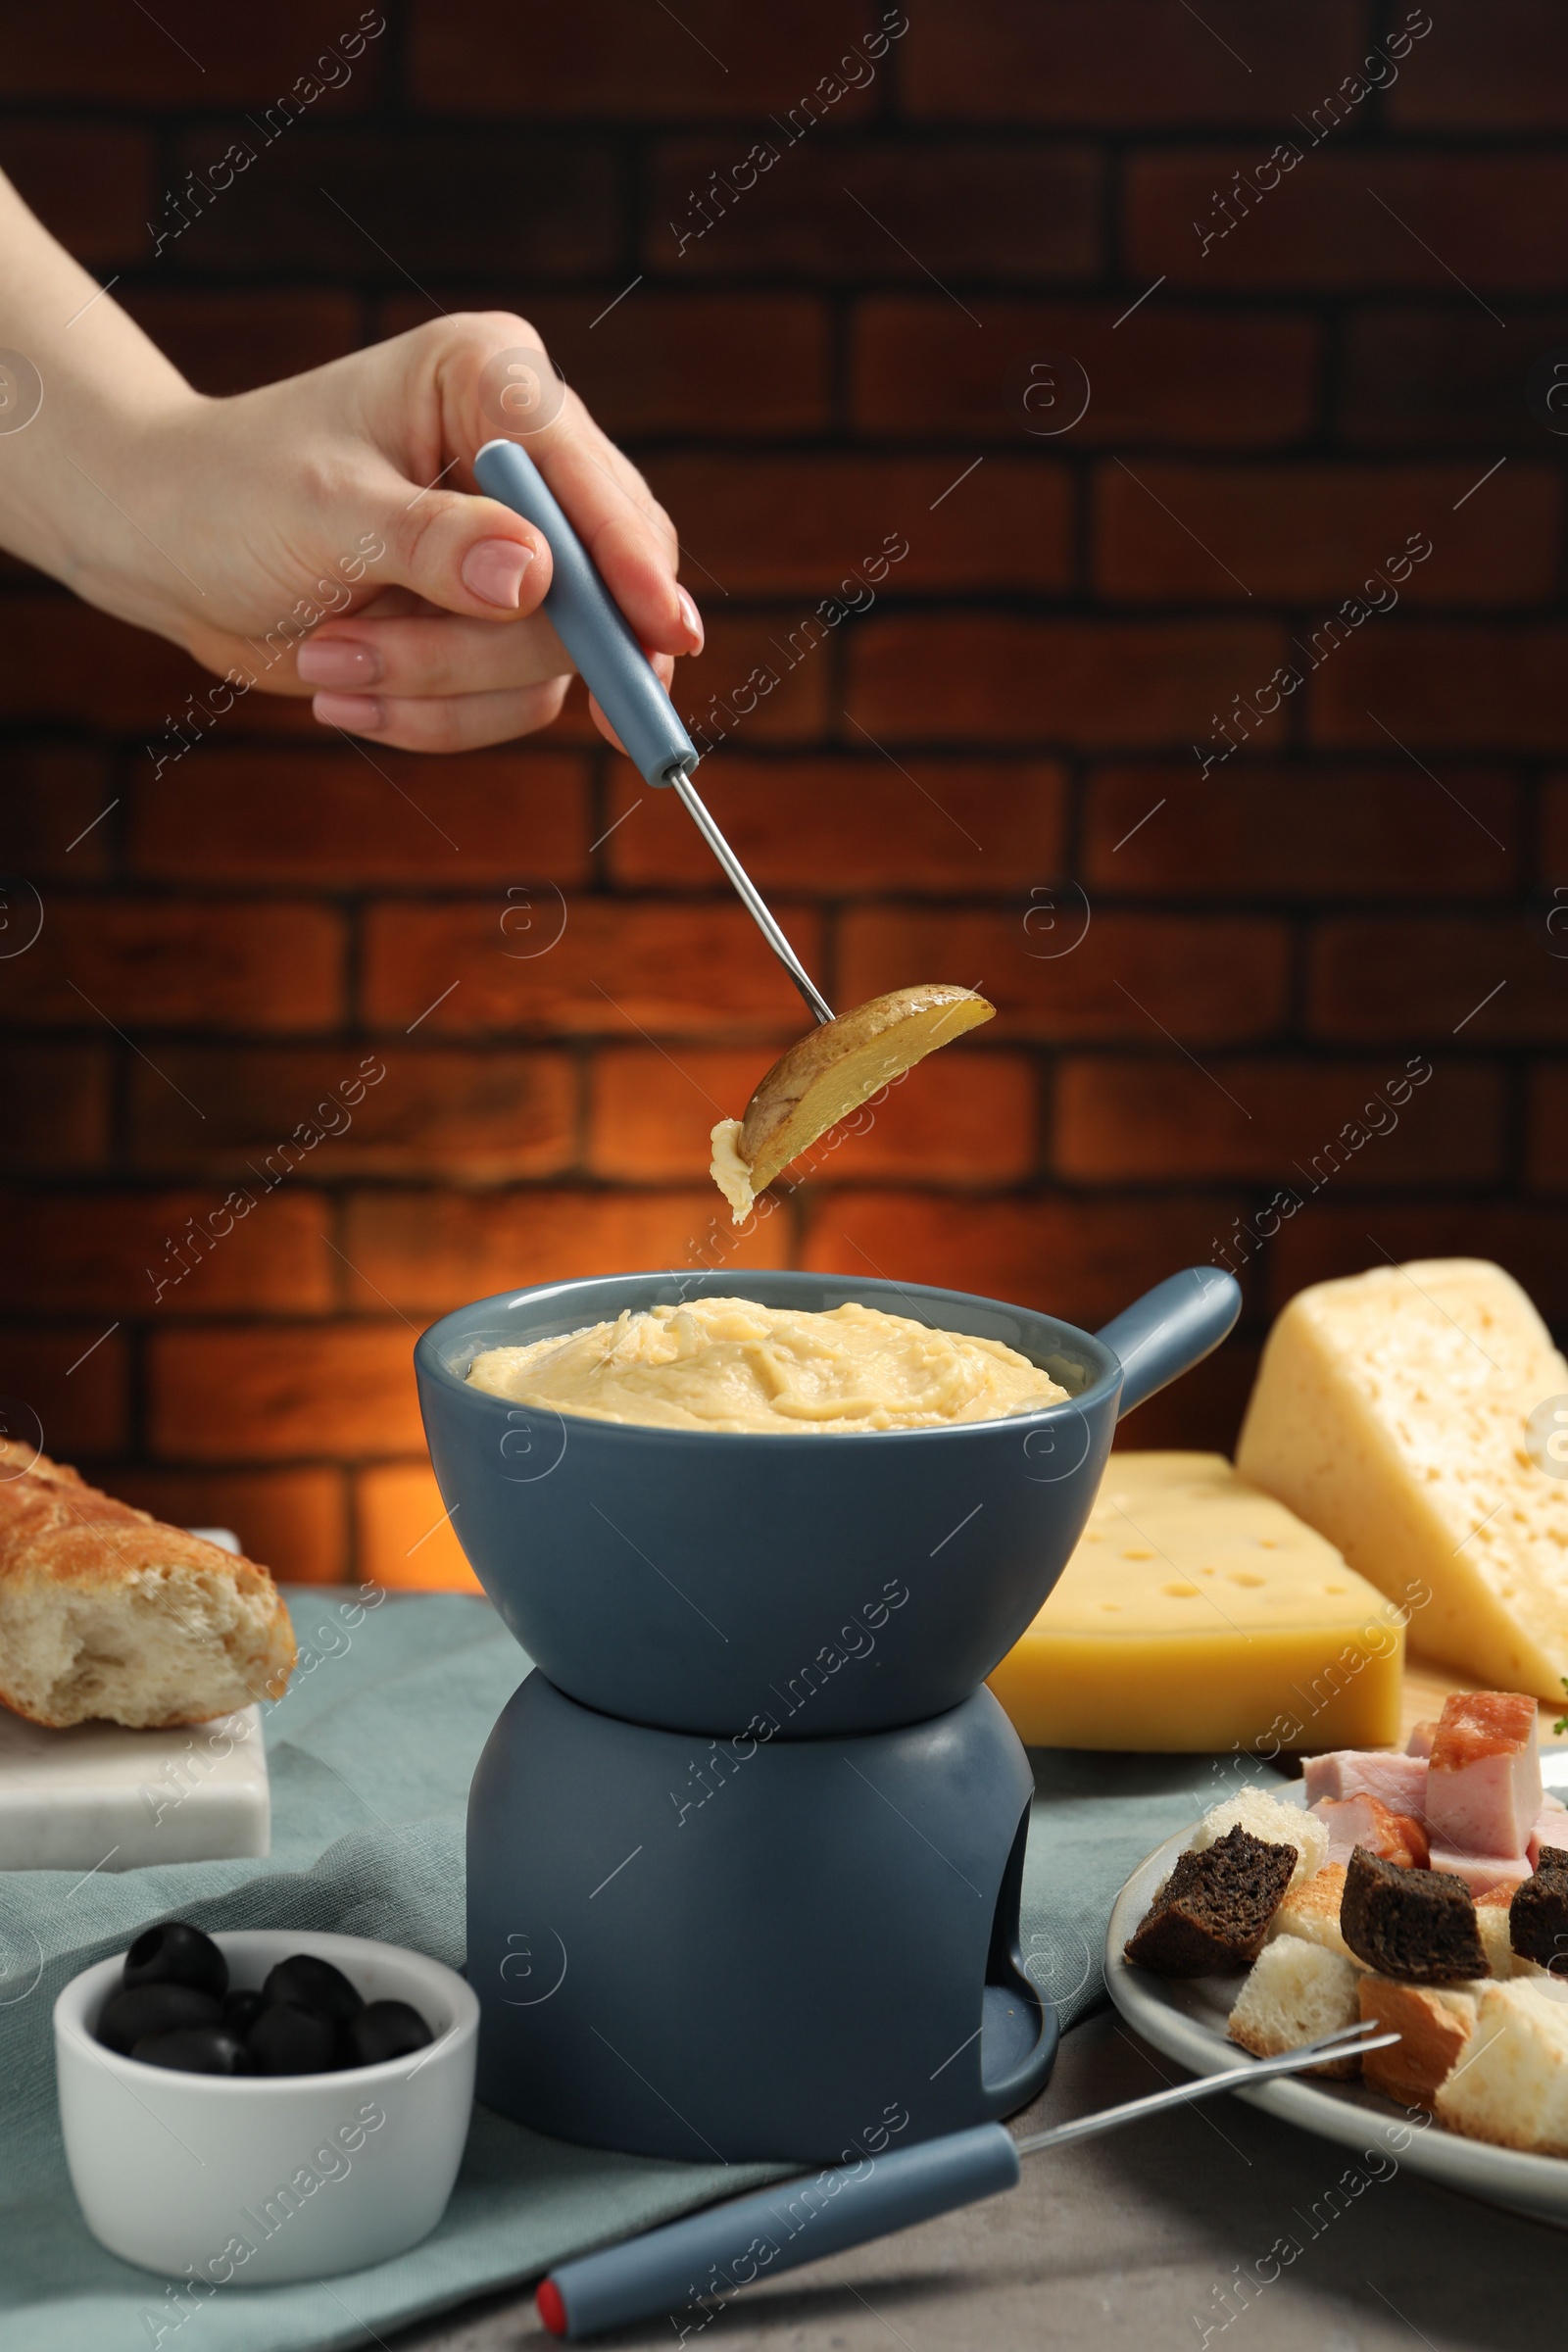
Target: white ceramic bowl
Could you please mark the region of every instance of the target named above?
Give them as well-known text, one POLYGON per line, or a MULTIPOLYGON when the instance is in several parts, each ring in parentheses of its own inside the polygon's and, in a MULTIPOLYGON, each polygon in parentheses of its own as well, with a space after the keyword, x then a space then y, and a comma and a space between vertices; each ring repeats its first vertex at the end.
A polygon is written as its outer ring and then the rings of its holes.
POLYGON ((61 2115, 72 2180, 88 2228, 109 2250, 135 2265, 217 2288, 317 2278, 360 2268, 403 2252, 430 2231, 445 2210, 464 2151, 472 2100, 478 2003, 464 1979, 440 1963, 388 1942, 304 1931, 219 1933, 233 1987, 259 1987, 272 1965, 300 1951, 331 1961, 368 2000, 397 1997, 415 2005, 436 2038, 412 2056, 346 2072, 272 2078, 225 2078, 174 2072, 118 2055, 94 2038, 99 2014, 121 1980, 122 1956, 103 1961, 74 1979, 56 1999, 54 2020, 61 2115))

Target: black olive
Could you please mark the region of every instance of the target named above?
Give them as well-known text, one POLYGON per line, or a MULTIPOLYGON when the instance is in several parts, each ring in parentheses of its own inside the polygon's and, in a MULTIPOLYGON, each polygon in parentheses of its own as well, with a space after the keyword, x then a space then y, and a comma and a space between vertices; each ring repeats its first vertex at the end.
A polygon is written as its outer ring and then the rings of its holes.
POLYGON ((130 2055, 141 2062, 170 2069, 208 2075, 230 2076, 250 2075, 254 2070, 245 2044, 235 2034, 221 2025, 195 2026, 143 2036, 134 2046, 130 2055))
POLYGON ((106 2004, 100 2016, 96 2035, 103 2044, 122 2055, 130 2055, 136 2042, 152 2034, 219 2025, 222 2020, 219 2000, 191 1985, 177 1983, 151 1983, 116 1992, 106 2004))
POLYGON ((183 1922, 170 1921, 148 1928, 136 1938, 125 1955, 122 1984, 127 1989, 154 1983, 186 1984, 221 2000, 228 1984, 227 1964, 220 1949, 202 1930, 183 1922))
POLYGON ((346 1977, 330 1963, 308 1953, 296 1953, 275 1965, 267 1977, 263 1989, 268 2003, 280 2002, 320 2015, 335 2022, 345 2021, 363 2008, 363 1997, 346 1977))
POLYGON ((384 1999, 368 2003, 341 2027, 339 2040, 341 2064, 351 2067, 372 2065, 407 2055, 429 2044, 434 2037, 422 2017, 413 2006, 400 2000, 384 1999))
POLYGON ((235 1988, 228 1992, 222 2004, 222 2022, 225 2027, 243 2039, 267 2006, 266 1997, 260 1990, 253 1988, 235 1988))
POLYGON ((256 2073, 270 2076, 312 2074, 335 2070, 339 2064, 337 2051, 338 2030, 333 2020, 316 2011, 309 2011, 286 2002, 270 2002, 248 2034, 246 2045, 256 2073))

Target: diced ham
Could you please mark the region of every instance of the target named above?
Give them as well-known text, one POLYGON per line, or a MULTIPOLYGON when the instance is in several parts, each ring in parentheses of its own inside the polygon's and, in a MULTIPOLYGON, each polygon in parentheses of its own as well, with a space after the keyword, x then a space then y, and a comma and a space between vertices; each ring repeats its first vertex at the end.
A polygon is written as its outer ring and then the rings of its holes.
POLYGON ((1423 1719, 1413 1727, 1407 1741, 1405 1753, 1411 1756, 1426 1758, 1430 1757, 1438 1727, 1436 1719, 1423 1719))
MULTIPOLYGON (((1389 1811, 1389 1832, 1403 1845, 1408 1858, 1403 1867, 1430 1868, 1430 1841, 1425 1823, 1411 1816, 1389 1811)), ((1400 1857, 1396 1853, 1387 1857, 1397 1862, 1400 1857)))
POLYGON ((1543 1805, 1543 1788, 1537 1734, 1536 1700, 1522 1693, 1465 1692, 1450 1694, 1445 1705, 1427 1768, 1426 1819, 1434 1843, 1473 1857, 1525 1857, 1529 1839, 1543 1805))
POLYGON ((1321 1799, 1309 1809, 1329 1830, 1328 1863, 1347 1863, 1358 1844, 1380 1857, 1404 1868, 1428 1868, 1428 1839, 1422 1825, 1410 1816, 1396 1813, 1376 1796, 1364 1791, 1344 1799, 1321 1799))
POLYGON ((1503 1856, 1480 1854, 1445 1845, 1434 1835, 1430 1846, 1430 1866, 1432 1870, 1449 1873, 1464 1880, 1478 1899, 1494 1889, 1511 1890, 1532 1874, 1532 1867, 1527 1855, 1503 1856))
POLYGON ((1559 1850, 1568 1850, 1568 1811, 1563 1808, 1562 1801, 1548 1793, 1544 1798, 1543 1808, 1532 1830, 1527 1848, 1532 1870, 1539 1869, 1542 1847, 1559 1850))
POLYGON ((1538 1710, 1534 1698, 1521 1692, 1470 1691, 1451 1693, 1445 1703, 1433 1747, 1433 1758, 1441 1767, 1458 1769, 1470 1763, 1499 1754, 1513 1754, 1535 1742, 1538 1710))
POLYGON ((1340 1800, 1363 1793, 1375 1795, 1394 1812, 1424 1820, 1428 1765, 1423 1758, 1377 1751, 1343 1750, 1305 1759, 1303 1768, 1304 1789, 1309 1808, 1324 1798, 1340 1800))

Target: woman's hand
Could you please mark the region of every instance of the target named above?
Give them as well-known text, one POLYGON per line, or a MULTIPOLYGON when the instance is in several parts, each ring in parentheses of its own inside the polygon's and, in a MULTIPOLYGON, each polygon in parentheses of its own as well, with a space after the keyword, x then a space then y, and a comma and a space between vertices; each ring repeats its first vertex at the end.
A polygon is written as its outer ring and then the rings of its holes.
MULTIPOLYGON (((43 392, 33 413, 0 419, 0 543, 54 574, 91 603, 178 643, 240 688, 312 696, 322 723, 415 750, 451 751, 507 740, 546 724, 559 711, 572 664, 539 608, 551 581, 551 552, 536 528, 474 490, 470 464, 479 447, 519 423, 506 378, 507 359, 540 352, 537 332, 509 313, 452 316, 292 379, 224 400, 200 396, 37 221, 0 175, 0 343, 24 355, 43 392)), ((676 655, 701 649, 704 632, 694 603, 677 584, 675 531, 637 472, 542 361, 534 369, 548 396, 528 421, 527 447, 666 682, 676 655)))
MULTIPOLYGON (((550 548, 534 526, 472 489, 471 456, 510 422, 488 390, 500 354, 540 347, 537 332, 514 316, 479 315, 446 318, 310 373, 224 401, 197 401, 155 432, 151 470, 160 485, 158 537, 203 593, 178 595, 164 626, 214 671, 235 670, 273 692, 310 693, 322 723, 413 750, 454 751, 510 739, 547 724, 559 711, 572 664, 539 607, 552 577, 550 548)), ((703 629, 693 601, 675 582, 675 531, 641 478, 567 389, 555 416, 527 434, 526 445, 667 683, 674 656, 701 648, 703 629)))

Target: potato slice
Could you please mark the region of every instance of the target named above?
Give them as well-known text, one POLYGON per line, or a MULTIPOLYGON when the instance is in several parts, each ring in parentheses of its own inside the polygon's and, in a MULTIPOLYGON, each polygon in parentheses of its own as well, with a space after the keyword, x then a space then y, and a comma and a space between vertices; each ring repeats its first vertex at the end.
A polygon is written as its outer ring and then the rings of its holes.
POLYGON ((712 1129, 712 1175, 739 1223, 749 1213, 755 1197, 822 1134, 931 1052, 994 1016, 995 1007, 975 991, 951 984, 923 984, 883 995, 809 1032, 766 1072, 752 1097, 743 1120, 723 1120, 712 1129))

